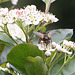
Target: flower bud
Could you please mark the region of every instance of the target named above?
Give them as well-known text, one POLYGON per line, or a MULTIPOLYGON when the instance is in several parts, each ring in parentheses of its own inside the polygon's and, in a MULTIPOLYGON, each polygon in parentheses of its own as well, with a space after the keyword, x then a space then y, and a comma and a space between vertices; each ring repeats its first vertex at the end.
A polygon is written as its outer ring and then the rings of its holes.
POLYGON ((52 47, 54 47, 55 48, 57 44, 54 42, 52 42, 52 47))
POLYGON ((51 54, 51 53, 48 49, 45 53, 46 56, 50 56, 51 54))
POLYGON ((62 47, 61 46, 57 44, 56 47, 57 50, 60 51, 62 50, 62 47))

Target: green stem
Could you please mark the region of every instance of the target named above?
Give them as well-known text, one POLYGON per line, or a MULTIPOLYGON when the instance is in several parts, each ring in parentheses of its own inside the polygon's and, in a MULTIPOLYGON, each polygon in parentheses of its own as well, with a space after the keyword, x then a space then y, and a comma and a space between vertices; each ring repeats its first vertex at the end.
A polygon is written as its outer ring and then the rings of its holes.
POLYGON ((33 24, 29 29, 28 35, 30 31, 35 29, 35 25, 33 24))
POLYGON ((26 37, 26 42, 28 43, 29 42, 28 39, 28 34, 27 34, 29 30, 29 26, 28 25, 26 30, 25 31, 25 27, 26 26, 22 25, 22 21, 20 19, 20 23, 17 21, 14 22, 21 28, 24 33, 26 37), (26 31, 27 29, 27 33, 26 31))
POLYGON ((40 22, 34 31, 38 31, 40 24, 41 26, 41 20, 40 22))
POLYGON ((51 63, 56 55, 58 53, 56 52, 55 52, 50 62, 51 63))
POLYGON ((69 59, 71 55, 68 54, 68 59, 69 59))
POLYGON ((49 75, 49 69, 48 67, 47 74, 45 75, 49 75))
POLYGON ((31 41, 34 35, 35 34, 32 34, 29 40, 30 41, 31 41))
POLYGON ((22 28, 23 31, 26 37, 26 43, 30 42, 28 40, 28 33, 27 35, 24 28, 22 28))
POLYGON ((75 53, 72 57, 65 62, 56 74, 56 75, 60 74, 59 73, 64 67, 68 62, 70 62, 75 55, 75 53))
POLYGON ((6 24, 5 26, 4 24, 4 31, 15 43, 18 44, 12 37, 9 33, 9 31, 6 24))
POLYGON ((53 65, 62 54, 62 53, 56 57, 54 61, 50 64, 49 68, 53 65))
POLYGON ((65 53, 64 64, 66 61, 66 53, 65 53))
POLYGON ((27 34, 29 31, 29 25, 27 25, 27 34))
POLYGON ((39 30, 43 28, 43 26, 49 25, 48 24, 50 23, 46 23, 42 26, 37 29, 39 30))
MULTIPOLYGON (((41 23, 41 20, 40 22, 34 31, 38 31, 38 29, 41 23)), ((30 41, 31 41, 34 35, 35 34, 32 34, 29 40, 30 41)))
POLYGON ((9 36, 18 46, 18 43, 9 35, 9 36))

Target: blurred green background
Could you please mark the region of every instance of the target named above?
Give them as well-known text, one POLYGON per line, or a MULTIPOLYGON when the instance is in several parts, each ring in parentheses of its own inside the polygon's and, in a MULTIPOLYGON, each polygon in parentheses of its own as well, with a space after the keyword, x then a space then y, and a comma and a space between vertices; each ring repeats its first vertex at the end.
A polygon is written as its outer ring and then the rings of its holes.
MULTIPOLYGON (((52 3, 49 11, 55 15, 56 15, 57 18, 59 18, 59 21, 56 23, 51 24, 47 26, 47 30, 53 29, 64 28, 70 28, 74 29, 74 34, 71 40, 75 41, 75 0, 57 0, 53 3, 52 3)), ((46 3, 42 2, 42 0, 19 0, 17 5, 15 6, 12 5, 10 1, 6 2, 0 3, 0 7, 4 7, 13 8, 23 8, 25 6, 33 4, 36 5, 39 10, 44 11, 45 9, 45 4, 46 3)))

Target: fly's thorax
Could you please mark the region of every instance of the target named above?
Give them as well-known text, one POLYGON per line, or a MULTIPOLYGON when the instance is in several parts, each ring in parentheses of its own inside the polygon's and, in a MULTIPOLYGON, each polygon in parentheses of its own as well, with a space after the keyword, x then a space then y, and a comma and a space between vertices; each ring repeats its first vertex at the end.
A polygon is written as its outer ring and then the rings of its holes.
POLYGON ((45 42, 47 46, 50 42, 50 37, 49 39, 48 34, 44 34, 44 38, 42 39, 44 42, 44 44, 45 42))
POLYGON ((44 34, 43 42, 44 41, 50 40, 49 39, 48 34, 44 34))

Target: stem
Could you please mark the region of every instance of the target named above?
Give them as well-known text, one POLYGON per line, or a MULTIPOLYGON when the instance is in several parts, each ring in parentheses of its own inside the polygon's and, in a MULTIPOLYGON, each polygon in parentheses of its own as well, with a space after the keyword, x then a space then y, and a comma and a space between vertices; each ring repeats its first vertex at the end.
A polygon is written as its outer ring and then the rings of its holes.
POLYGON ((18 46, 18 43, 9 35, 9 36, 18 46))
POLYGON ((35 34, 32 34, 29 40, 30 41, 31 41, 34 35, 35 34))
POLYGON ((66 53, 65 53, 64 64, 66 61, 66 53))
POLYGON ((28 39, 28 35, 26 33, 26 42, 29 43, 28 39))
POLYGON ((29 29, 28 35, 29 33, 32 29, 34 30, 35 29, 35 25, 33 24, 29 29))
POLYGON ((56 58, 55 59, 52 63, 53 64, 50 64, 49 68, 53 65, 62 54, 62 53, 56 58))
MULTIPOLYGON (((47 3, 46 6, 45 13, 47 14, 49 10, 51 2, 51 0, 50 0, 47 6, 47 3)), ((45 21, 43 21, 42 26, 45 24, 45 21)), ((38 42, 39 44, 41 40, 40 37, 38 42)), ((40 30, 40 32, 41 32, 41 31, 40 30)))
POLYGON ((57 52, 56 51, 52 58, 50 62, 51 63, 56 55, 57 52))
POLYGON ((39 30, 42 29, 44 25, 45 26, 49 24, 50 23, 45 23, 43 26, 39 27, 38 31, 39 30))
POLYGON ((50 2, 46 3, 46 7, 45 12, 47 14, 49 10, 51 2, 51 0, 48 1, 50 2))
POLYGON ((29 31, 29 26, 27 26, 27 30, 26 28, 27 32, 25 30, 25 26, 23 25, 21 20, 20 19, 20 23, 19 23, 15 21, 16 24, 21 28, 24 33, 26 37, 26 42, 28 43, 29 42, 28 39, 28 34, 25 33, 28 33, 29 31))
POLYGON ((28 33, 27 35, 24 29, 25 28, 22 28, 23 31, 26 37, 26 42, 28 43, 29 42, 28 39, 28 33))
MULTIPOLYGON (((38 31, 38 29, 41 23, 41 20, 40 22, 34 31, 38 31)), ((30 41, 31 41, 34 35, 35 34, 32 34, 29 40, 30 41)))
POLYGON ((70 59, 65 62, 56 74, 56 75, 60 74, 59 73, 64 67, 68 62, 70 62, 75 55, 75 53, 70 59))
POLYGON ((49 75, 49 67, 47 73, 46 75, 49 75))
POLYGON ((56 74, 56 75, 60 74, 59 73, 63 68, 66 64, 65 62, 60 69, 56 74))
POLYGON ((68 55, 68 59, 69 59, 71 55, 68 55))
POLYGON ((27 32, 29 32, 29 25, 27 25, 27 32))
POLYGON ((41 26, 41 20, 40 22, 36 28, 35 31, 38 31, 39 29, 40 24, 41 26))
POLYGON ((4 26, 4 32, 15 42, 18 46, 18 44, 12 37, 9 33, 9 31, 7 27, 7 25, 4 26))

